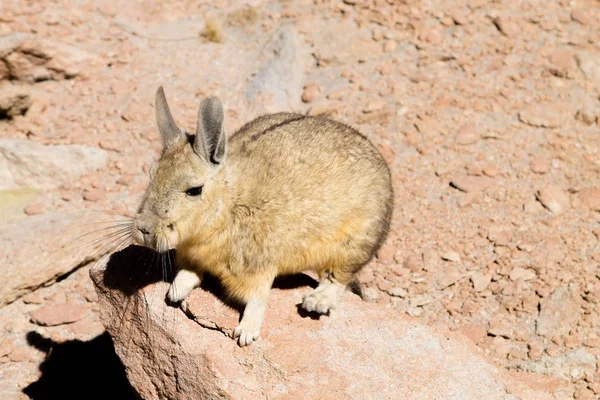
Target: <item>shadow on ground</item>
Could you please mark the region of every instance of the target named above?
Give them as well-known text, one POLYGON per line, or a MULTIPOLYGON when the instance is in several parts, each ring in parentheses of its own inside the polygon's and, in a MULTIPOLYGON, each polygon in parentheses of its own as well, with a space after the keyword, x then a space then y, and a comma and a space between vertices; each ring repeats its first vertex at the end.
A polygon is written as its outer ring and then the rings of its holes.
POLYGON ((83 341, 75 340, 62 343, 58 343, 32 331, 27 334, 27 340, 29 344, 38 349, 47 353, 46 359, 40 366, 41 376, 39 380, 26 387, 23 392, 34 400, 45 399, 103 399, 136 400, 140 399, 128 382, 124 368, 115 352, 112 341, 107 332, 89 341, 83 341))
MULTIPOLYGON (((27 334, 27 340, 30 345, 48 354, 46 359, 40 366, 41 376, 39 380, 26 387, 23 392, 34 400, 43 399, 98 399, 139 400, 139 397, 129 383, 123 366, 115 352, 112 340, 109 334, 105 333, 89 341, 76 340, 58 343, 33 331, 27 334)), ((136 310, 135 301, 144 300, 144 295, 140 295, 140 290, 148 285, 162 281, 171 282, 174 276, 174 252, 161 255, 143 247, 131 246, 112 255, 102 273, 90 273, 93 280, 101 279, 105 288, 121 292, 124 296, 124 313, 136 310)), ((206 275, 200 290, 207 290, 228 306, 242 312, 243 306, 229 298, 217 278, 206 275)), ((272 287, 285 290, 305 286, 316 288, 317 282, 306 274, 278 277, 272 287)))

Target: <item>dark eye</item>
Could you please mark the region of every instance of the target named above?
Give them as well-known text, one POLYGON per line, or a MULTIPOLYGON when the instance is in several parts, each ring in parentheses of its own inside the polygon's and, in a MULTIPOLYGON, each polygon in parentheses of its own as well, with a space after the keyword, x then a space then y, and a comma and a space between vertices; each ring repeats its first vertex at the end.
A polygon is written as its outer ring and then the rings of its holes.
POLYGON ((199 187, 193 187, 187 190, 186 193, 189 196, 199 196, 202 192, 202 186, 197 186, 199 187))

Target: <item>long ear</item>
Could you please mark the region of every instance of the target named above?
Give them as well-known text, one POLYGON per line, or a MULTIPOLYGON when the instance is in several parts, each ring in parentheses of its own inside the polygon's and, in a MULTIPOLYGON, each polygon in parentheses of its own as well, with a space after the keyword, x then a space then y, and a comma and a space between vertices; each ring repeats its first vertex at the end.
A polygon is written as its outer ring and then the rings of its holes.
POLYGON ((227 138, 223 127, 224 116, 223 109, 220 101, 214 97, 203 99, 199 109, 196 136, 194 143, 194 149, 197 154, 206 161, 214 165, 219 165, 225 160, 226 146, 227 138))
POLYGON ((155 116, 159 131, 163 139, 164 147, 167 148, 177 141, 181 133, 180 129, 177 126, 170 112, 162 86, 160 86, 156 92, 155 101, 155 116))

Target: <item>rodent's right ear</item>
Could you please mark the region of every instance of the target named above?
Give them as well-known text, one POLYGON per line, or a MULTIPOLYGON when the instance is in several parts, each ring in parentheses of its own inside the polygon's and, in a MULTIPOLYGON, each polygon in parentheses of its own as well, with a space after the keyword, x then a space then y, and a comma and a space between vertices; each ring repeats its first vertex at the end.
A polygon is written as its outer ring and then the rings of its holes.
POLYGON ((170 112, 162 86, 160 86, 156 92, 155 101, 155 116, 159 131, 163 139, 164 147, 166 148, 170 147, 174 143, 175 143, 182 133, 176 124, 170 112))

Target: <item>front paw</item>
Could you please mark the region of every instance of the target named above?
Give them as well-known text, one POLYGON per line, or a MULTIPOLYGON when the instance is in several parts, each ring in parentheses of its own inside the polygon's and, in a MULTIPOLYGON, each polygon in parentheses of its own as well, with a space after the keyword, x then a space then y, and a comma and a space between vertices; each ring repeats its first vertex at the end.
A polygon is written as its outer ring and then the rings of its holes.
POLYGON ((192 271, 186 270, 180 270, 177 274, 167 293, 167 299, 171 302, 175 303, 179 303, 188 296, 191 291, 200 284, 200 278, 197 274, 192 271))
POLYGON ((167 299, 172 303, 178 303, 185 299, 189 294, 193 288, 183 287, 174 283, 172 283, 167 294, 167 299))
POLYGON ((262 318, 243 318, 239 325, 235 328, 234 333, 234 339, 237 338, 238 344, 242 347, 250 345, 254 341, 255 341, 259 338, 261 325, 262 325, 262 318))

